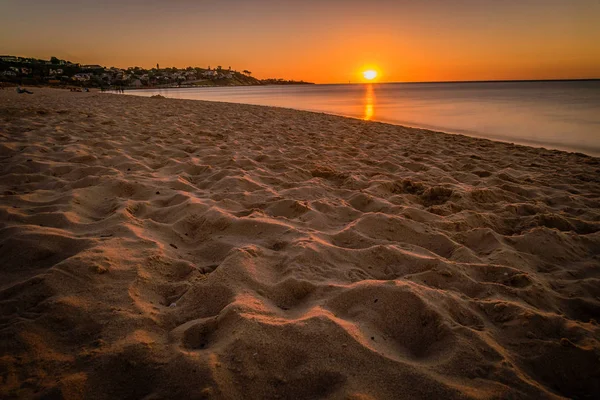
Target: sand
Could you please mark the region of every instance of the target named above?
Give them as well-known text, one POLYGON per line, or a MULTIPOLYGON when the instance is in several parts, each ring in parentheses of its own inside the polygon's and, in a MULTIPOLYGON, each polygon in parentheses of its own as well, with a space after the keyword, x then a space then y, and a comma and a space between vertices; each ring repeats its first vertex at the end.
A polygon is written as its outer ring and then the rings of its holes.
POLYGON ((595 398, 600 394, 600 158, 313 113, 255 106, 37 89, 33 95, 18 95, 12 90, 0 91, 0 398, 96 399, 267 398, 294 399, 595 398))

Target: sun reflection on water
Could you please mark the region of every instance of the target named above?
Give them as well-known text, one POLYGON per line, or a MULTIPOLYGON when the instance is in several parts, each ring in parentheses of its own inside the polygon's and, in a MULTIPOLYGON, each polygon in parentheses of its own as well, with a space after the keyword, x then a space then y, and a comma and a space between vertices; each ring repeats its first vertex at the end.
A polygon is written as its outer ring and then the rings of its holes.
POLYGON ((375 96, 373 86, 372 84, 367 84, 366 89, 364 101, 364 115, 363 119, 368 121, 372 119, 374 115, 375 96))

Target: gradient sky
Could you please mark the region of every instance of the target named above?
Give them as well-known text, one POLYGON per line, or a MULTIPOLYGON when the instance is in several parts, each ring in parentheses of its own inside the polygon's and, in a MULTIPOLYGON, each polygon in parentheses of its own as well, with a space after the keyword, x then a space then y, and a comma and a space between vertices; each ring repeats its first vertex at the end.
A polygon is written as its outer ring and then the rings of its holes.
POLYGON ((47 58, 55 56, 77 62, 122 67, 135 66, 150 67, 160 63, 161 67, 212 66, 231 67, 238 70, 249 69, 258 78, 279 77, 325 83, 361 81, 361 72, 368 67, 379 69, 381 81, 425 81, 582 78, 600 78, 600 0, 252 0, 130 0, 0 0, 0 54, 47 58))

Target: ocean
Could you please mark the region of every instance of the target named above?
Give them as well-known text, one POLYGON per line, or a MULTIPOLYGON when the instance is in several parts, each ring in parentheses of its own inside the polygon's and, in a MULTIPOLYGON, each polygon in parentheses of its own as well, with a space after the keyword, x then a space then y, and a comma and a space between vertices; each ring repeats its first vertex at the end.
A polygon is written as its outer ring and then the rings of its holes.
POLYGON ((246 87, 210 87, 131 90, 125 93, 134 95, 149 96, 157 94, 172 98, 230 102, 282 107, 312 111, 460 134, 540 147, 580 152, 600 157, 600 81, 536 81, 529 82, 398 83, 252 86, 246 87))

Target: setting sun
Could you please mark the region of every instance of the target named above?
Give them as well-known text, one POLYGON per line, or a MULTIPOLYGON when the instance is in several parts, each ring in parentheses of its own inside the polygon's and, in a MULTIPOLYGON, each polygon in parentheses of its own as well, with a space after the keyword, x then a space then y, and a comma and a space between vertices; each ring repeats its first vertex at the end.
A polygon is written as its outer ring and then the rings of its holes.
POLYGON ((364 71, 363 74, 364 78, 368 80, 372 80, 376 78, 377 76, 377 72, 374 70, 366 70, 368 71, 364 71))

